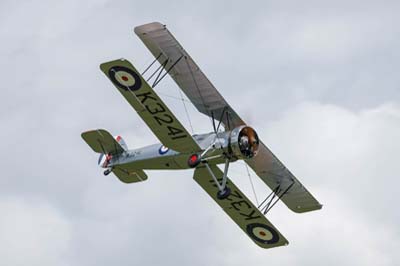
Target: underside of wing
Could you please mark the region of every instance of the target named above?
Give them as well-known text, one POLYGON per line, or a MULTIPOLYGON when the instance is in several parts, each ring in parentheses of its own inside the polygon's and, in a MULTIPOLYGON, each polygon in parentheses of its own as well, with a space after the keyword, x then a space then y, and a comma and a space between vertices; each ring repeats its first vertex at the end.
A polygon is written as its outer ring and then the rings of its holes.
MULTIPOLYGON (((288 241, 286 239, 272 224, 235 185, 229 178, 227 181, 227 186, 231 191, 230 195, 227 198, 221 199, 217 197, 218 188, 215 183, 212 177, 204 165, 196 169, 194 175, 195 180, 214 200, 247 235, 259 246, 263 248, 270 248, 287 245, 288 241)), ((223 173, 216 165, 209 167, 217 179, 222 179, 223 173)))
POLYGON ((279 160, 261 141, 257 155, 254 158, 245 160, 247 163, 256 173, 277 195, 282 196, 281 199, 292 211, 299 213, 321 209, 322 206, 313 196, 279 160))
POLYGON ((212 84, 198 66, 168 30, 165 25, 157 22, 147 24, 135 27, 135 32, 158 61, 166 69, 170 69, 169 73, 174 80, 198 110, 200 112, 208 116, 213 117, 217 120, 221 121, 226 129, 230 129, 245 124, 242 120, 229 105, 212 84))

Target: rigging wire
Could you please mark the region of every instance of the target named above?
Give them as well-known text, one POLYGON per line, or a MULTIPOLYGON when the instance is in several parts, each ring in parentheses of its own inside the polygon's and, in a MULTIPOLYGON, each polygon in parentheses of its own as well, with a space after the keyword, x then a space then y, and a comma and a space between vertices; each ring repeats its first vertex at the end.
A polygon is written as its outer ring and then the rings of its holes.
POLYGON ((192 134, 194 134, 194 132, 192 124, 187 108, 185 102, 185 98, 184 100, 183 95, 180 88, 178 88, 179 93, 181 97, 182 102, 185 110, 186 115, 188 119, 192 134))
POLYGON ((181 98, 174 96, 164 93, 158 91, 156 92, 160 95, 164 95, 163 96, 167 97, 180 101, 184 101, 188 103, 192 103, 190 101, 184 98, 181 98))
MULTIPOLYGON (((182 101, 185 111, 192 133, 194 135, 194 131, 193 127, 188 110, 186 106, 185 101, 190 102, 183 97, 182 91, 178 88, 179 93, 181 98, 162 93, 159 92, 159 94, 178 100, 182 101)), ((185 57, 185 61, 188 68, 190 72, 192 78, 201 100, 204 106, 206 106, 202 95, 199 87, 196 80, 193 72, 190 66, 185 57)), ((251 177, 250 172, 246 163, 244 163, 251 186, 255 200, 258 206, 259 204, 254 185, 251 177)), ((221 119, 219 124, 217 130, 215 129, 214 118, 213 113, 211 113, 212 117, 209 115, 209 111, 207 108, 206 111, 212 122, 214 127, 215 134, 215 138, 217 138, 217 131, 219 128, 222 119, 221 119)), ((167 61, 165 61, 162 65, 160 62, 160 66, 157 69, 148 79, 148 82, 157 71, 162 67, 166 65, 167 61)), ((143 74, 147 72, 156 61, 160 58, 161 54, 150 64, 150 65, 143 73, 143 74)), ((178 60, 171 68, 178 62, 180 61, 180 59, 184 56, 181 56, 178 60)), ((155 86, 157 82, 158 77, 157 77, 155 82, 155 86)), ((162 76, 164 77, 169 71, 168 71, 162 76)), ((158 76, 160 76, 162 71, 163 70, 161 70, 158 76)), ((228 121, 229 124, 229 115, 227 119, 228 121)), ((153 83, 153 87, 155 87, 154 85, 153 83)), ((222 116, 224 113, 223 111, 222 116)))
MULTIPOLYGON (((154 73, 150 75, 150 77, 146 80, 148 81, 158 72, 159 72, 157 77, 153 84, 152 88, 154 89, 154 88, 165 75, 182 59, 183 55, 166 71, 166 72, 158 81, 158 79, 166 65, 168 61, 168 60, 164 61, 164 63, 160 63, 160 64, 154 73)), ((163 93, 157 92, 161 95, 163 95, 167 97, 182 101, 185 111, 187 118, 188 119, 192 134, 194 134, 194 130, 193 127, 188 110, 186 106, 185 101, 190 102, 184 98, 182 93, 180 89, 178 88, 179 93, 181 98, 170 95, 163 93)), ((142 75, 146 73, 161 56, 163 54, 159 54, 155 59, 145 70, 142 74, 142 75)), ((192 72, 189 65, 188 66, 191 72, 194 83, 195 81, 196 87, 198 87, 196 81, 192 72)), ((202 97, 201 93, 200 96, 202 97)))
MULTIPOLYGON (((203 106, 208 106, 205 103, 203 96, 201 93, 201 91, 198 85, 192 69, 190 65, 187 60, 187 57, 185 57, 185 61, 188 68, 190 72, 191 76, 196 88, 202 102, 203 106)), ((207 107, 206 109, 207 115, 210 119, 211 123, 213 123, 210 113, 207 107)))
POLYGON ((259 205, 257 196, 255 190, 253 182, 249 171, 248 167, 246 163, 244 163, 245 167, 246 168, 249 179, 252 189, 257 205, 257 206, 259 205))
MULTIPOLYGON (((243 164, 246 168, 249 179, 252 189, 253 194, 257 205, 255 206, 259 206, 260 205, 256 193, 255 189, 254 184, 251 177, 250 171, 249 171, 247 163, 240 161, 236 161, 237 164, 243 164)), ((238 174, 242 177, 244 173, 243 172, 243 171, 238 169, 232 168, 229 170, 238 174)))

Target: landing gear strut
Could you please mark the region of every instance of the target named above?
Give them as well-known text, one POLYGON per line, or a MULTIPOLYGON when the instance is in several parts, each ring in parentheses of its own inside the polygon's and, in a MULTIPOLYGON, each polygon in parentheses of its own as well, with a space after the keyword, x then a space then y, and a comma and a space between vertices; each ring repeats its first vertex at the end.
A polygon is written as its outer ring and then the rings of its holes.
POLYGON ((220 199, 224 199, 228 197, 230 195, 231 191, 229 187, 228 188, 226 184, 227 182, 227 176, 230 160, 229 158, 226 158, 225 162, 225 166, 222 180, 221 185, 218 180, 215 176, 208 163, 204 163, 206 167, 213 179, 218 188, 217 198, 220 199))
POLYGON ((215 146, 217 142, 215 139, 200 155, 195 153, 191 155, 188 159, 187 163, 188 163, 189 167, 193 168, 197 167, 200 163, 203 163, 206 167, 209 173, 212 177, 219 190, 217 194, 217 198, 219 199, 223 199, 227 198, 230 194, 231 192, 230 188, 226 186, 227 180, 227 175, 230 161, 231 157, 230 156, 226 156, 225 161, 225 166, 221 184, 215 176, 208 163, 208 159, 220 157, 223 155, 208 156, 207 158, 206 154, 212 149, 210 148, 215 148, 215 146))

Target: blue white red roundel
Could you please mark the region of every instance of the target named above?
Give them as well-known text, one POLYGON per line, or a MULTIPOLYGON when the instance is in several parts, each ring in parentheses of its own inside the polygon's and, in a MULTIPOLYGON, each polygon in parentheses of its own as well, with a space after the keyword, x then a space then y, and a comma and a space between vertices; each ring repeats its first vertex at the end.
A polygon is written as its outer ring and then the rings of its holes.
POLYGON ((159 154, 162 154, 160 155, 166 154, 169 150, 169 148, 163 145, 159 148, 159 154))
POLYGON ((109 76, 115 85, 124 90, 129 91, 135 91, 140 89, 142 85, 142 81, 139 75, 132 70, 132 69, 122 66, 115 66, 109 69, 109 76))
POLYGON ((277 232, 271 227, 265 224, 257 223, 251 223, 253 224, 248 224, 246 230, 250 237, 255 240, 264 244, 273 244, 278 242, 279 240, 279 236, 277 232))

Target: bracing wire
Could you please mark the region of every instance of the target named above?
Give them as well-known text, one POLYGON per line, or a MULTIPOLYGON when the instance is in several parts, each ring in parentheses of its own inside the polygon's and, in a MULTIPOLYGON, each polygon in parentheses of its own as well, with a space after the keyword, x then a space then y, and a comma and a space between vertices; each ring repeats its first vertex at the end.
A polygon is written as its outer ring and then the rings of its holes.
MULTIPOLYGON (((185 56, 185 61, 187 66, 189 70, 193 81, 197 90, 203 105, 205 108, 207 105, 205 103, 203 96, 201 93, 201 91, 198 85, 192 69, 188 62, 186 57, 185 56)), ((213 124, 213 122, 210 113, 207 107, 206 109, 207 115, 210 119, 213 124)))
POLYGON ((189 113, 188 112, 185 102, 185 98, 184 100, 183 95, 180 89, 178 87, 178 89, 181 99, 182 102, 185 110, 186 115, 188 119, 192 134, 194 134, 194 132, 192 124, 189 113))
POLYGON ((190 101, 184 98, 181 98, 164 93, 158 92, 156 92, 160 95, 164 95, 163 96, 171 98, 176 100, 183 101, 188 103, 192 103, 190 101))
POLYGON ((258 200, 255 190, 253 182, 247 165, 246 163, 244 164, 247 171, 247 172, 249 179, 252 189, 256 202, 257 206, 259 206, 258 200))

